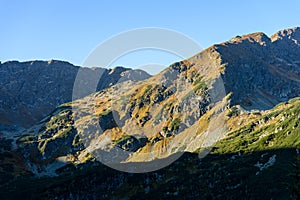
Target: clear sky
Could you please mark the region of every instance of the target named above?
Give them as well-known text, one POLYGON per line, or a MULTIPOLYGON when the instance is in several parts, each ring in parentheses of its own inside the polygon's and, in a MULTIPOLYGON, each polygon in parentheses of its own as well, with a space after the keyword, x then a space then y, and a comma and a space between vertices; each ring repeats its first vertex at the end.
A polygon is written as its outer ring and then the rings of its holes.
MULTIPOLYGON (((238 0, 219 0, 177 1, 173 0, 129 1, 120 0, 84 1, 67 0, 35 1, 0 0, 0 25, 1 29, 0 46, 0 58, 2 62, 10 60, 45 60, 56 59, 65 60, 77 65, 81 65, 92 50, 102 42, 114 35, 131 29, 147 27, 158 27, 172 29, 182 33, 192 38, 201 46, 205 48, 215 43, 219 43, 235 36, 260 31, 270 35, 281 29, 300 25, 300 0, 293 0, 279 1, 257 0, 246 1, 238 0)), ((179 58, 161 53, 152 53, 148 51, 144 55, 130 56, 126 59, 121 59, 113 64, 133 67, 148 63, 160 63, 166 65, 179 58)))

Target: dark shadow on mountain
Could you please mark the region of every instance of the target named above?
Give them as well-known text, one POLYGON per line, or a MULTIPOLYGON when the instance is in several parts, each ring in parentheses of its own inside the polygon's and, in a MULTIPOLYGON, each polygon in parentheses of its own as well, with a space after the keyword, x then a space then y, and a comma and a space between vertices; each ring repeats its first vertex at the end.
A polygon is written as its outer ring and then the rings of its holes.
MULTIPOLYGON (((30 176, 26 176, 20 177, 4 186, 0 187, 0 195, 1 199, 68 199, 177 199, 296 199, 290 188, 297 184, 298 179, 290 175, 294 173, 296 168, 291 163, 297 163, 297 156, 296 149, 290 148, 284 149, 274 149, 266 151, 258 151, 247 153, 239 152, 227 154, 214 154, 214 148, 209 155, 200 160, 197 153, 185 153, 176 161, 170 165, 157 171, 139 174, 127 173, 114 170, 100 163, 94 162, 89 162, 78 166, 70 165, 66 166, 63 170, 57 172, 61 174, 57 177, 44 177, 38 178, 30 176)), ((149 164, 158 164, 164 160, 155 160, 149 164)))

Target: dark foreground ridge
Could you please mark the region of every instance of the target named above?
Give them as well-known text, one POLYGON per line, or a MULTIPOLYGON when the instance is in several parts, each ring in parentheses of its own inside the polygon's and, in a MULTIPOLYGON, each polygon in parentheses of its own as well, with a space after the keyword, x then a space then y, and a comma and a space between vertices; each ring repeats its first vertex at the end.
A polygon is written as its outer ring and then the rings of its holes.
POLYGON ((13 181, 0 187, 0 199, 102 199, 214 199, 257 199, 271 199, 275 197, 278 199, 292 199, 299 195, 299 177, 295 177, 295 173, 299 175, 299 168, 300 164, 299 160, 296 156, 296 149, 290 149, 278 149, 262 151, 256 151, 246 154, 240 153, 218 154, 212 153, 200 161, 197 153, 185 153, 179 160, 167 167, 158 171, 154 172, 139 174, 131 174, 117 171, 102 165, 91 167, 82 167, 82 169, 74 169, 52 178, 46 177, 39 178, 30 176, 20 177, 13 181), (275 160, 273 164, 273 157, 275 160))

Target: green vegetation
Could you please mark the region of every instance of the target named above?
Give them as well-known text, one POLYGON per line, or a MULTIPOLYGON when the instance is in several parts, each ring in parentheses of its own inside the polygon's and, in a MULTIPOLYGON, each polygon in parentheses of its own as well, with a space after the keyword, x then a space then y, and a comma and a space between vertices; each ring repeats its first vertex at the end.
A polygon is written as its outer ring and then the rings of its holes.
POLYGON ((103 116, 110 115, 108 114, 112 113, 112 110, 108 109, 104 109, 102 113, 100 114, 103 116))
POLYGON ((170 127, 171 131, 178 130, 180 126, 181 121, 180 118, 175 118, 171 123, 170 127))
POLYGON ((231 108, 228 114, 226 115, 229 117, 234 117, 239 115, 239 111, 237 107, 235 106, 231 107, 231 108))
POLYGON ((75 135, 75 136, 72 142, 72 146, 76 147, 80 147, 78 146, 82 145, 82 143, 79 135, 75 135))
POLYGON ((259 115, 257 116, 258 118, 255 123, 251 122, 243 126, 239 129, 231 133, 224 139, 216 144, 215 153, 221 154, 225 153, 261 151, 271 149, 290 148, 294 148, 300 146, 300 122, 299 118, 300 114, 300 100, 294 100, 292 104, 288 108, 284 108, 280 110, 275 108, 267 114, 261 116, 259 115), (259 121, 265 121, 267 120, 274 120, 264 125, 259 126, 259 121))
POLYGON ((287 102, 291 104, 298 103, 299 103, 300 99, 300 97, 296 97, 296 98, 291 99, 287 102))
POLYGON ((40 152, 43 154, 45 153, 45 151, 47 144, 49 140, 43 140, 43 141, 39 143, 38 147, 40 152))
POLYGON ((118 140, 115 140, 111 141, 115 144, 121 143, 122 142, 128 140, 134 136, 127 135, 123 135, 123 136, 117 139, 118 140))
POLYGON ((201 80, 204 78, 202 76, 198 78, 194 81, 193 85, 194 85, 193 91, 196 93, 201 92, 207 89, 207 85, 205 81, 201 80))
POLYGON ((36 138, 35 136, 29 135, 24 135, 24 136, 18 139, 17 142, 20 143, 25 143, 34 141, 36 138))
POLYGON ((68 127, 61 132, 58 136, 58 138, 67 138, 72 130, 74 129, 72 128, 74 127, 70 126, 68 127))
POLYGON ((17 178, 11 182, 0 187, 0 197, 5 197, 5 199, 52 199, 56 198, 61 199, 69 197, 70 193, 77 196, 81 199, 89 199, 95 196, 100 199, 120 199, 124 198, 131 199, 207 199, 211 198, 216 199, 236 199, 240 198, 245 199, 270 199, 275 196, 281 199, 290 199, 291 191, 286 188, 285 182, 291 183, 292 179, 288 178, 286 172, 292 169, 289 162, 293 161, 292 158, 292 151, 288 149, 279 150, 256 152, 239 156, 238 154, 210 154, 203 159, 199 161, 198 154, 185 153, 179 160, 164 168, 154 172, 137 174, 123 173, 109 168, 104 165, 100 165, 93 167, 79 167, 76 169, 70 165, 68 170, 59 176, 54 178, 48 177, 35 178, 30 176, 17 178), (254 165, 258 162, 265 163, 273 154, 277 155, 278 162, 266 170, 260 171, 254 165), (149 187, 150 192, 144 192, 149 187))
POLYGON ((201 76, 197 78, 193 83, 194 87, 195 86, 203 82, 203 80, 202 82, 203 76, 201 76))
POLYGON ((49 121, 46 124, 47 127, 55 127, 59 125, 59 122, 66 122, 70 120, 71 118, 71 111, 69 110, 64 110, 55 115, 51 117, 49 121))
MULTIPOLYGON (((80 199, 89 199, 95 197, 102 199, 218 199, 271 199, 275 197, 279 199, 294 199, 299 197, 299 160, 296 151, 300 146, 300 99, 293 99, 287 104, 282 104, 267 112, 263 113, 251 114, 252 118, 240 127, 227 135, 227 137, 216 143, 211 149, 201 149, 194 153, 185 153, 179 160, 164 168, 154 172, 134 174, 120 172, 109 168, 90 159, 81 167, 80 165, 75 167, 71 164, 65 167, 65 171, 60 172, 59 176, 53 178, 49 177, 40 178, 29 176, 18 177, 11 174, 0 174, 0 178, 4 180, 6 184, 0 185, 0 199, 17 199, 21 198, 34 199, 69 199, 70 193, 80 199), (206 150, 208 154, 200 160, 197 153, 205 153, 206 150), (272 164, 266 165, 273 158, 272 164), (268 166, 261 169, 260 166, 268 166)), ((133 142, 140 146, 139 141, 135 140, 133 136, 124 135, 113 141, 114 145, 120 144, 126 148, 132 148, 128 143, 133 142)), ((175 117, 163 130, 176 130, 180 127, 181 121, 180 117, 175 117)), ((0 172, 12 170, 12 163, 2 162, 0 155, 0 172)), ((233 107, 229 116, 233 118, 241 117, 233 107)), ((71 143, 76 146, 80 143, 80 139, 76 136, 71 143)), ((59 135, 67 136, 72 129, 66 129, 59 135)), ((43 150, 48 141, 40 142, 40 149, 43 150)), ((25 138, 20 141, 31 141, 31 137, 25 138)), ((64 144, 56 151, 64 151, 64 144)), ((154 165, 162 161, 158 159, 153 161, 154 165)))
POLYGON ((205 82, 202 82, 198 84, 193 88, 195 89, 193 89, 195 93, 200 92, 198 91, 203 91, 207 89, 207 86, 205 82))
POLYGON ((152 85, 147 85, 144 91, 143 90, 143 95, 142 95, 143 97, 146 93, 147 95, 148 90, 149 92, 152 87, 152 85))
POLYGON ((162 128, 162 131, 167 132, 168 128, 169 127, 165 126, 162 128))

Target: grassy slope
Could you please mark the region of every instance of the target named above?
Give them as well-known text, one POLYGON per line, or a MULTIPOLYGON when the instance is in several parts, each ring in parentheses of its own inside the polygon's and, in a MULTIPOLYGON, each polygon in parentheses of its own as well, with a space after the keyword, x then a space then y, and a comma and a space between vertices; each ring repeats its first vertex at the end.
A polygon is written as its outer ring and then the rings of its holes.
MULTIPOLYGON (((269 150, 276 149, 296 147, 300 148, 300 98, 296 98, 291 100, 287 103, 283 103, 278 105, 273 109, 269 111, 262 113, 257 113, 255 117, 250 120, 244 125, 229 133, 227 137, 218 143, 216 145, 214 152, 220 154, 228 153, 243 152, 248 153, 248 152, 269 150)), ((240 116, 235 117, 240 119, 240 116)))
MULTIPOLYGON (((270 111, 249 116, 244 116, 249 122, 240 127, 232 125, 232 132, 225 138, 217 143, 208 156, 201 160, 198 157, 197 153, 187 153, 174 163, 167 167, 158 171, 144 174, 130 174, 118 172, 104 166, 90 167, 83 169, 77 169, 55 178, 45 178, 37 179, 32 177, 26 178, 20 178, 0 188, 0 197, 4 195, 7 199, 20 197, 35 198, 70 198, 70 192, 74 197, 89 198, 110 199, 114 197, 118 199, 125 197, 129 199, 233 199, 295 199, 297 195, 295 191, 299 191, 299 177, 291 175, 299 172, 299 155, 296 151, 300 144, 300 99, 293 99, 289 103, 280 105, 270 111), (270 167, 266 164, 275 157, 275 162, 270 167), (259 170, 258 164, 264 165, 266 169, 259 170), (298 164, 298 170, 293 164, 298 164)), ((229 122, 236 120, 232 118, 229 122)))

